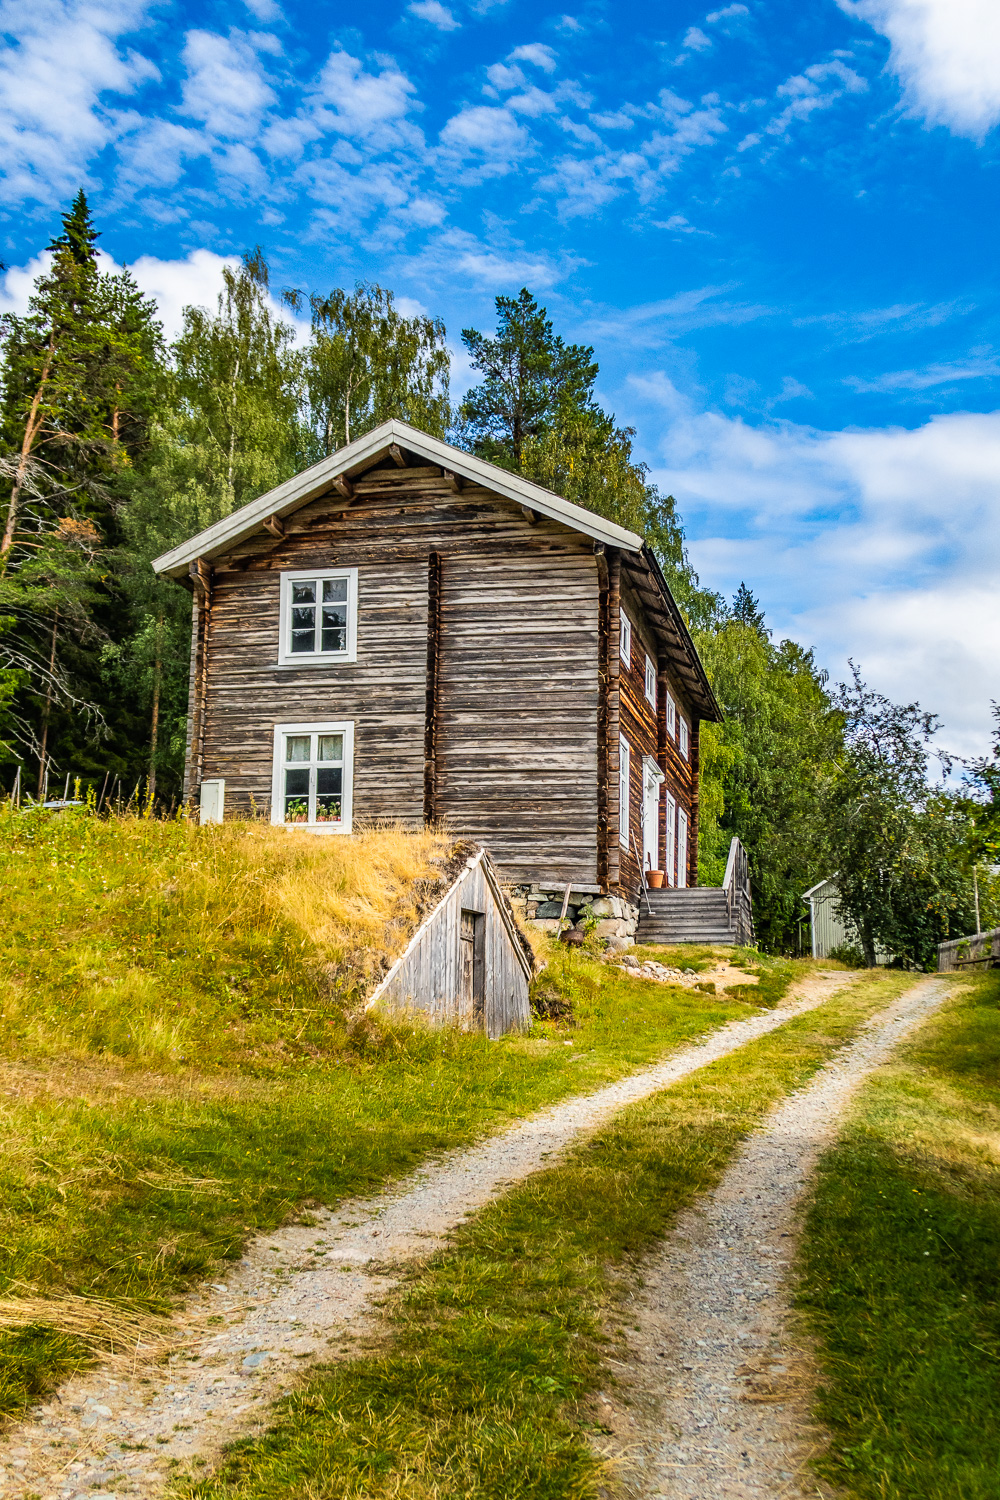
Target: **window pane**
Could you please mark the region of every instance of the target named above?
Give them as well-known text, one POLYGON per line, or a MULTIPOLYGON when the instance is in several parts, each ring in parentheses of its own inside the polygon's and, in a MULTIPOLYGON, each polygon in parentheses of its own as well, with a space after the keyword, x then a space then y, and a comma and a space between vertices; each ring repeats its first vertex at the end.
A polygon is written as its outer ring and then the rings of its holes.
POLYGON ((340 768, 318 769, 317 776, 316 822, 340 822, 342 817, 342 785, 343 773, 340 768))
POLYGON ((286 762, 308 762, 310 758, 310 751, 311 735, 286 736, 286 752, 285 756, 286 762))
POLYGON ((305 581, 303 582, 293 582, 291 586, 292 590, 292 604, 316 603, 316 581, 305 581))
POLYGON ((315 652, 315 607, 293 607, 291 611, 291 652, 315 652))
POLYGON ((347 610, 345 605, 324 605, 322 611, 322 651, 346 651, 347 647, 346 638, 347 610))
POLYGON ((318 755, 317 759, 321 762, 343 762, 343 735, 339 734, 319 735, 318 755))
POLYGON ((346 602, 348 597, 348 579, 341 579, 325 580, 323 584, 323 602, 346 602))
POLYGON ((284 821, 304 823, 308 821, 309 780, 310 774, 308 767, 301 769, 289 769, 285 771, 284 821))

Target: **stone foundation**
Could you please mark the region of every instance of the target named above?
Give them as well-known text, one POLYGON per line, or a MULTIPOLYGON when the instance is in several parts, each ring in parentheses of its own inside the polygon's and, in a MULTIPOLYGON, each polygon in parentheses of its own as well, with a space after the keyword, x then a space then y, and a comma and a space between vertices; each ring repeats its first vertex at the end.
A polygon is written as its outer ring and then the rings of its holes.
MULTIPOLYGON (((597 924, 591 929, 596 937, 606 942, 609 947, 622 948, 634 945, 639 916, 639 908, 630 904, 625 898, 615 895, 593 895, 572 890, 566 912, 568 925, 584 930, 584 924, 591 915, 597 924)), ((559 926, 559 917, 562 907, 563 891, 533 885, 512 887, 509 893, 511 904, 519 920, 542 931, 555 934, 559 926)))

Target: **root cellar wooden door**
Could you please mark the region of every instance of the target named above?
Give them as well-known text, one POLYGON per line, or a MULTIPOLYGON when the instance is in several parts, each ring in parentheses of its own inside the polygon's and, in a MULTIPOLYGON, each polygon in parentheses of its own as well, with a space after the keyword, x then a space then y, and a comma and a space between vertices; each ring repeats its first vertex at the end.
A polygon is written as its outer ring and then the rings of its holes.
POLYGON ((461 913, 460 946, 460 1011, 463 1025, 483 1030, 485 1022, 485 973, 484 952, 485 920, 482 914, 463 909, 461 913))

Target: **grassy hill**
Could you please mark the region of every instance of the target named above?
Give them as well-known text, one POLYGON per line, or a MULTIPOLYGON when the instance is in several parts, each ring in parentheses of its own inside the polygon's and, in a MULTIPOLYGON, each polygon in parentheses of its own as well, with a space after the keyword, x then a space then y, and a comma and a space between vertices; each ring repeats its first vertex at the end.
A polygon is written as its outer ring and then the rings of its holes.
POLYGON ((205 827, 133 817, 99 819, 85 812, 20 814, 0 808, 0 874, 6 925, 0 985, 0 1327, 0 1410, 13 1413, 101 1340, 127 1342, 139 1319, 168 1309, 174 1296, 221 1261, 238 1256, 246 1240, 319 1202, 332 1203, 401 1175, 430 1153, 458 1145, 533 1109, 615 1078, 729 1017, 747 1013, 747 1001, 636 981, 586 956, 553 953, 544 982, 573 1005, 572 1021, 537 1023, 530 1035, 501 1039, 357 1019, 358 1005, 449 876, 451 843, 440 835, 383 828, 349 838, 301 838, 255 823, 205 827), (95 1301, 100 1301, 101 1327, 81 1338, 95 1301))

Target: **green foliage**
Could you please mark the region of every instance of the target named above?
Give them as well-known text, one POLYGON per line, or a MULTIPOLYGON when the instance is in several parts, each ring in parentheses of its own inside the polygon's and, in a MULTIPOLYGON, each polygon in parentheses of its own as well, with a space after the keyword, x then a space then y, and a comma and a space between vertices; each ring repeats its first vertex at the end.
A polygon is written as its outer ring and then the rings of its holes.
POLYGON ((931 742, 937 728, 937 719, 914 703, 899 706, 867 688, 852 662, 852 680, 838 689, 837 709, 844 726, 844 747, 824 798, 838 877, 839 909, 857 931, 867 963, 874 964, 879 947, 909 965, 924 968, 935 966, 937 944, 952 934, 973 931, 972 889, 961 855, 968 823, 960 800, 943 785, 934 786, 930 779, 931 742))
POLYGON ((840 724, 826 688, 826 675, 816 667, 812 654, 788 639, 774 646, 752 595, 736 598, 739 610, 695 632, 695 639, 725 719, 721 725, 701 725, 702 796, 699 823, 699 881, 718 886, 723 880, 730 839, 736 834, 748 850, 757 938, 767 950, 795 951, 802 893, 830 864, 832 854, 820 795, 841 744, 840 724))
POLYGON ((551 321, 525 287, 516 299, 505 296, 496 297, 497 329, 493 339, 469 327, 461 335, 473 367, 484 375, 483 383, 467 392, 459 416, 472 447, 486 459, 520 472, 526 442, 542 437, 556 421, 594 410, 593 388, 598 371, 591 347, 567 343, 554 333, 551 321))
MULTIPOLYGON (((393 293, 375 284, 359 283, 352 294, 339 288, 326 295, 314 294, 308 299, 313 337, 303 358, 308 430, 315 458, 323 458, 393 416, 443 439, 452 419, 448 391, 450 364, 443 321, 419 315, 407 318, 396 307, 393 293)), ((299 292, 285 293, 286 303, 298 312, 305 300, 299 292)))
POLYGON ((994 1145, 1000 1112, 997 1065, 1000 1059, 1000 976, 977 978, 951 1007, 926 1025, 898 1059, 865 1087, 841 1141, 822 1161, 800 1259, 800 1303, 816 1340, 823 1378, 817 1415, 834 1437, 819 1466, 824 1476, 863 1500, 992 1500, 997 1493, 1000 1397, 996 1374, 1000 1351, 1000 1319, 996 1291, 996 1258, 1000 1232, 1000 1181, 994 1145))

